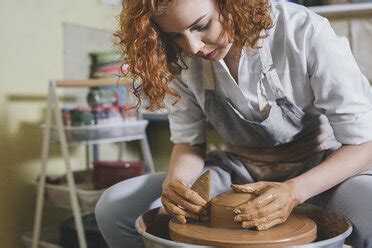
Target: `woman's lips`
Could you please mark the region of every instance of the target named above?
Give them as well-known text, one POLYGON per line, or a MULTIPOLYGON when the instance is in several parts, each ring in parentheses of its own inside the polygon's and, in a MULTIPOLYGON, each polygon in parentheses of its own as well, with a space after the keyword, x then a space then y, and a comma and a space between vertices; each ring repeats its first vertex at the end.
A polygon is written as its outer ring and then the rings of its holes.
POLYGON ((206 59, 210 59, 213 58, 216 52, 216 49, 212 51, 211 52, 206 54, 199 52, 199 56, 200 56, 206 59))

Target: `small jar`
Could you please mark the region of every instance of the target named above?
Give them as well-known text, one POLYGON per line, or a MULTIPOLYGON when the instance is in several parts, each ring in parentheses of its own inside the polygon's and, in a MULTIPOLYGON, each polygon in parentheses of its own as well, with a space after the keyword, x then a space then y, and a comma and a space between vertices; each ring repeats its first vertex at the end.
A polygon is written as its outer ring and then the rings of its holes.
POLYGON ((71 114, 73 110, 72 108, 62 108, 61 113, 62 111, 62 121, 64 126, 70 126, 71 124, 71 114))
POLYGON ((74 126, 95 125, 95 119, 93 114, 91 110, 91 108, 83 107, 77 107, 79 108, 75 108, 73 112, 71 114, 71 125, 74 126))
POLYGON ((94 107, 92 111, 95 119, 95 123, 98 124, 103 124, 108 123, 108 120, 107 111, 105 111, 105 107, 94 107))
POLYGON ((87 97, 87 101, 90 107, 108 106, 117 105, 118 103, 118 92, 114 90, 110 89, 106 89, 103 87, 91 87, 89 91, 87 97))
POLYGON ((109 123, 114 123, 123 122, 123 118, 120 112, 120 107, 118 106, 112 106, 110 107, 105 107, 105 110, 107 114, 107 117, 109 121, 109 123))
POLYGON ((122 105, 124 106, 120 106, 120 111, 122 115, 124 120, 127 121, 133 121, 138 120, 138 113, 135 107, 130 105, 122 105))

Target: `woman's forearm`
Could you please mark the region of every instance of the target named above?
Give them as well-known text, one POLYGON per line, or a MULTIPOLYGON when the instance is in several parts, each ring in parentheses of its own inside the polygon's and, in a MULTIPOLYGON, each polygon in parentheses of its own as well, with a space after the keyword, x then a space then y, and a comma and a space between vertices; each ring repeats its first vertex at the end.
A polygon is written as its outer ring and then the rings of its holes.
POLYGON ((193 146, 185 144, 175 144, 173 148, 168 171, 167 176, 165 182, 175 179, 179 179, 189 184, 190 184, 199 176, 203 169, 205 160, 205 155, 206 151, 205 144, 196 146, 193 146))
POLYGON ((320 164, 312 169, 290 180, 294 183, 295 194, 300 202, 302 202, 331 188, 348 178, 366 169, 372 165, 372 142, 368 142, 360 145, 345 145, 336 151, 320 164))

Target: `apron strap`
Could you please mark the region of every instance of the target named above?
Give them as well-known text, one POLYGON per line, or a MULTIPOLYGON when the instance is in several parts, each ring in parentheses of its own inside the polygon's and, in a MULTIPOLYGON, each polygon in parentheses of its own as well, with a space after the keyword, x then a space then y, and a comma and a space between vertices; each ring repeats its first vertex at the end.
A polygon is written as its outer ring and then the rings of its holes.
POLYGON ((215 90, 214 76, 212 67, 212 63, 210 61, 202 59, 203 78, 203 80, 204 90, 215 90))
POLYGON ((263 39, 259 39, 259 45, 262 47, 259 49, 259 53, 262 65, 262 72, 264 76, 265 76, 274 95, 276 99, 282 98, 285 97, 284 91, 279 78, 273 62, 271 54, 269 45, 268 40, 267 38, 263 39))
MULTIPOLYGON (((266 78, 273 93, 276 99, 285 97, 284 91, 279 78, 276 70, 274 66, 270 50, 269 44, 267 39, 260 39, 258 44, 262 47, 259 50, 260 57, 262 65, 262 73, 266 78)), ((215 90, 214 76, 213 71, 212 64, 210 61, 202 59, 203 75, 203 79, 204 89, 215 90)))

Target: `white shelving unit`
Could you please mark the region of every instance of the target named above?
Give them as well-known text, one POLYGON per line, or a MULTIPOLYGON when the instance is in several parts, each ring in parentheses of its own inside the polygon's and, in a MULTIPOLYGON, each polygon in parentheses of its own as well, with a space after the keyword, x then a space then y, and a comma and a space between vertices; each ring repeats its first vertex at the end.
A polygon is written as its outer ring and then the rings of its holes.
MULTIPOLYGON (((129 121, 117 124, 89 126, 85 127, 64 127, 62 120, 62 116, 57 95, 57 88, 76 88, 106 86, 126 86, 127 82, 114 79, 102 79, 100 80, 63 80, 51 81, 49 84, 46 118, 43 128, 43 134, 40 179, 38 183, 38 187, 36 207, 32 235, 32 248, 43 247, 58 247, 58 245, 49 243, 46 240, 40 241, 44 200, 48 200, 58 206, 64 208, 72 209, 77 231, 79 244, 81 248, 87 248, 87 244, 82 221, 82 211, 92 210, 103 190, 94 190, 90 184, 86 182, 82 182, 76 183, 70 161, 69 146, 75 146, 87 144, 95 144, 119 142, 123 142, 137 140, 141 141, 141 147, 144 158, 145 173, 154 173, 154 165, 145 130, 148 123, 148 120, 129 121), (66 170, 66 180, 65 184, 59 185, 54 185, 46 183, 47 170, 49 153, 49 147, 54 142, 58 142, 61 149, 66 170), (52 115, 54 114, 55 123, 52 123, 52 115)), ((26 236, 22 239, 30 241, 26 236)))
POLYGON ((372 3, 359 3, 339 4, 320 6, 316 6, 310 7, 308 8, 319 14, 327 16, 328 15, 342 15, 349 14, 347 15, 355 14, 372 13, 372 3))

